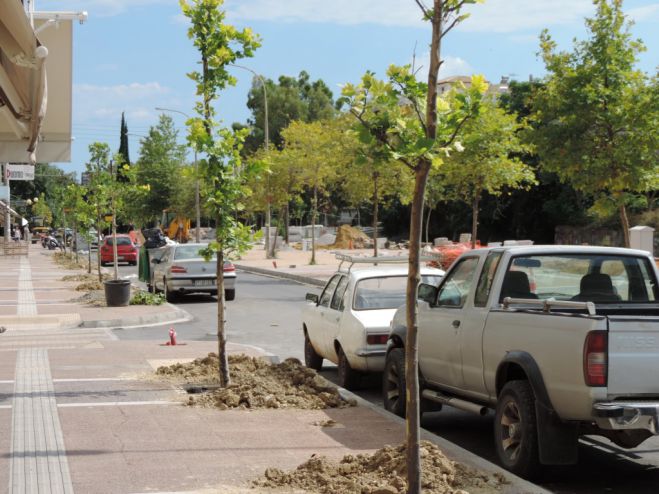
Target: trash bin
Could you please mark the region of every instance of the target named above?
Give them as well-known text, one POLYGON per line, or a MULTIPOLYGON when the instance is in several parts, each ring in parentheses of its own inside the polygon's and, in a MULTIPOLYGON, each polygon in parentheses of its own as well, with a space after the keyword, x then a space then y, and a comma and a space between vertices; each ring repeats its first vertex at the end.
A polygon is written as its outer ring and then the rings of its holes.
POLYGON ((130 301, 130 280, 124 280, 121 279, 117 280, 108 280, 104 282, 106 304, 110 307, 117 307, 128 306, 130 301))

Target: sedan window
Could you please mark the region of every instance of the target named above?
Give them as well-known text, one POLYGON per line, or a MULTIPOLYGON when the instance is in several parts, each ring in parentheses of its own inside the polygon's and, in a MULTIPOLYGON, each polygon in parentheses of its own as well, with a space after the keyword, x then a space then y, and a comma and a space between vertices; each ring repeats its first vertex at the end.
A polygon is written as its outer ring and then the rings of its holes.
MULTIPOLYGON (((199 252, 202 247, 196 246, 178 246, 175 252, 174 259, 195 259, 203 257, 199 252)), ((217 257, 217 253, 214 253, 213 258, 217 257)))
POLYGON ((390 276, 365 279, 359 281, 355 289, 354 310, 391 309, 397 308, 405 303, 407 280, 407 276, 390 276))
POLYGON ((330 308, 338 310, 343 310, 344 306, 344 296, 348 283, 348 276, 343 276, 340 280, 338 284, 331 302, 330 308))
POLYGON ((335 275, 329 282, 326 286, 320 298, 318 305, 321 306, 328 307, 331 300, 336 287, 341 277, 340 275, 335 275))

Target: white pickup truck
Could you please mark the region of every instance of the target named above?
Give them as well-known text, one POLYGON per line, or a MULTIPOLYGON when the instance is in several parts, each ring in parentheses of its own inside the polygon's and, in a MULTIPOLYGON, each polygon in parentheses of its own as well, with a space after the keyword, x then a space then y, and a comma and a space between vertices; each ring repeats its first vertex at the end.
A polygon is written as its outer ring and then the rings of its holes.
MULTIPOLYGON (((621 447, 632 448, 659 432, 659 302, 658 273, 653 258, 645 252, 618 248, 567 246, 482 248, 464 253, 453 265, 438 288, 423 284, 419 286, 418 347, 422 411, 444 404, 483 414, 491 408, 496 410, 494 429, 496 450, 503 467, 529 479, 540 471, 541 465, 576 464, 579 435, 603 435, 621 447)), ((384 408, 403 416, 405 411, 404 349, 406 332, 405 307, 395 313, 387 348, 383 381, 384 408)))

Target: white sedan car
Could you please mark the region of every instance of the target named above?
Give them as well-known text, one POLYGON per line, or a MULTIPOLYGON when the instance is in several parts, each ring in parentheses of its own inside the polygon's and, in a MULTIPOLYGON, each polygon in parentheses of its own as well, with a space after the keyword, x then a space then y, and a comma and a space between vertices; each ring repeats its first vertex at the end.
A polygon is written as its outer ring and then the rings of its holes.
MULTIPOLYGON (((216 255, 208 262, 199 254, 200 249, 207 248, 207 244, 188 243, 168 245, 164 247, 162 255, 151 260, 151 286, 154 292, 163 291, 168 302, 174 301, 177 295, 182 295, 187 293, 200 292, 217 295, 216 274, 216 255)), ((223 266, 225 300, 230 301, 235 299, 236 271, 235 267, 230 261, 225 261, 223 266)))
MULTIPOLYGON (((381 372, 384 367, 386 344, 390 329, 390 323, 397 308, 405 303, 408 266, 382 264, 382 259, 378 266, 359 267, 355 266, 337 271, 328 282, 320 295, 309 293, 306 298, 310 302, 303 311, 303 329, 305 340, 305 365, 319 371, 324 358, 337 364, 340 385, 347 389, 354 389, 359 383, 360 374, 364 372, 381 372)), ((423 267, 421 271, 422 283, 437 285, 444 274, 443 270, 423 267)))

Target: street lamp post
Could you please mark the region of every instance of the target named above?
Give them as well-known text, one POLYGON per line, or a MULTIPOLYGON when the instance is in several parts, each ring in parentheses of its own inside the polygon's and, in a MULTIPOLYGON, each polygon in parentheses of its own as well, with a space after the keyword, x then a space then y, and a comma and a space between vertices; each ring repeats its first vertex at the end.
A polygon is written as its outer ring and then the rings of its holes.
MULTIPOLYGON (((194 151, 194 159, 195 181, 195 220, 196 224, 195 231, 195 239, 196 243, 200 243, 200 186, 198 173, 197 150, 195 146, 194 151)), ((189 119, 192 118, 184 112, 177 110, 165 108, 156 107, 155 109, 158 111, 177 113, 182 115, 189 119)))
MULTIPOLYGON (((262 76, 248 67, 236 64, 229 64, 228 65, 245 70, 253 74, 260 82, 263 89, 264 99, 264 146, 266 153, 269 149, 269 128, 268 107, 266 83, 262 76)), ((269 258, 273 257, 273 253, 271 253, 270 244, 271 214, 271 200, 269 188, 269 174, 266 179, 267 183, 266 187, 267 191, 266 230, 265 248, 266 250, 266 257, 269 258)))

